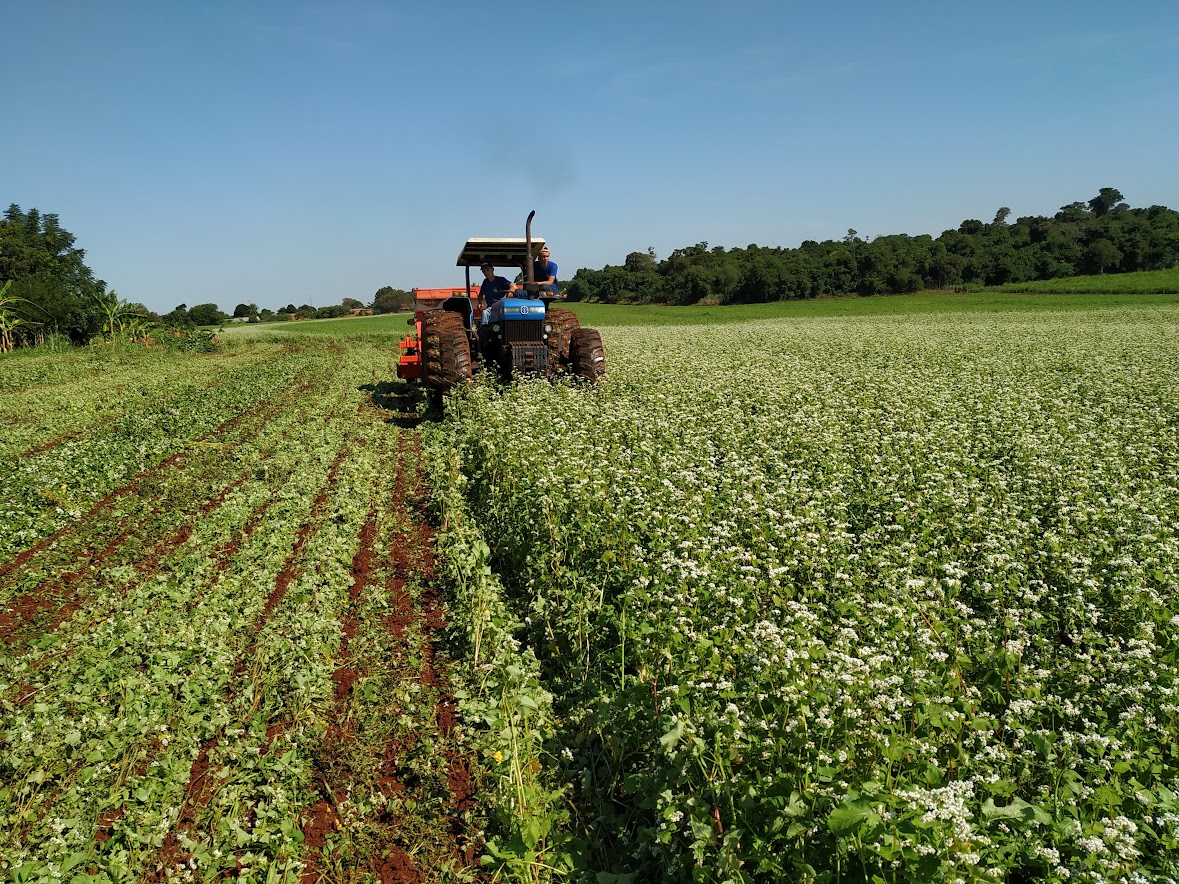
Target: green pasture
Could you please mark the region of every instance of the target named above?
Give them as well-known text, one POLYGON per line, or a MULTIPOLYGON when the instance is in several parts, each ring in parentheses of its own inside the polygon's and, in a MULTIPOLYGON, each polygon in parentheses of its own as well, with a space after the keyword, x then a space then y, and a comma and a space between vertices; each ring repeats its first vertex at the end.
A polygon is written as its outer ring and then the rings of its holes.
POLYGON ((1041 281, 1009 284, 993 289, 997 291, 1048 294, 1099 294, 1105 296, 1113 294, 1179 294, 1179 267, 1165 270, 1135 272, 1137 273, 1095 275, 1041 281))
MULTIPOLYGON (((563 305, 574 310, 584 325, 595 327, 709 325, 738 323, 761 320, 839 317, 1051 311, 1080 311, 1159 307, 1179 304, 1179 293, 1148 293, 1140 290, 1117 292, 1054 294, 990 290, 969 293, 927 292, 910 295, 834 298, 744 305, 706 306, 609 305, 567 302, 563 305)), ((274 323, 229 325, 222 330, 224 337, 241 340, 285 336, 325 336, 354 339, 359 338, 401 336, 410 330, 411 313, 387 315, 274 323)), ((1166 276, 1179 277, 1179 271, 1168 271, 1157 274, 1135 274, 1126 276, 1166 276)))
POLYGON ((409 322, 412 318, 411 313, 403 313, 358 317, 345 317, 333 319, 323 319, 262 323, 235 323, 222 328, 220 334, 235 339, 267 339, 279 336, 326 336, 353 339, 362 339, 377 336, 381 337, 400 336, 411 330, 409 322))

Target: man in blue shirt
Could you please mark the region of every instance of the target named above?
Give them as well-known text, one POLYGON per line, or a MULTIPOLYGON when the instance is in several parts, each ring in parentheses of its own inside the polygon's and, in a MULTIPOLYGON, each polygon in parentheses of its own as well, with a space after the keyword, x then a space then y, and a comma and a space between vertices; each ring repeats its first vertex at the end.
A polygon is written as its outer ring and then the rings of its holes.
POLYGON ((484 302, 485 308, 489 308, 495 303, 507 296, 513 286, 505 277, 495 275, 495 267, 489 263, 483 263, 480 268, 484 275, 484 280, 480 287, 480 296, 484 302))
POLYGON ((534 280, 539 284, 541 296, 557 297, 557 279, 558 265, 550 259, 549 249, 546 245, 541 251, 540 255, 534 263, 534 280))

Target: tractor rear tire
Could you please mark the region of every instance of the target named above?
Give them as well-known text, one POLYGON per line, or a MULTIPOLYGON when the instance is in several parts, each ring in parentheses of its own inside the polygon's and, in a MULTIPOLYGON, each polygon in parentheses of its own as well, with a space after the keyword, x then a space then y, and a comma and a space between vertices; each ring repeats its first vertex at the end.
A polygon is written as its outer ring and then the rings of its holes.
POLYGON ((423 318, 421 339, 422 361, 422 380, 427 388, 440 393, 448 392, 455 387, 470 382, 473 377, 470 340, 461 315, 455 312, 442 310, 429 313, 423 318))
POLYGON ((570 367, 575 375, 591 383, 596 383, 604 377, 606 369, 604 350, 598 330, 580 327, 572 331, 570 342, 570 367))
POLYGON ((550 371, 568 371, 571 364, 571 354, 570 341, 573 332, 581 326, 578 316, 569 308, 551 307, 547 309, 546 322, 552 329, 548 334, 547 342, 550 371))

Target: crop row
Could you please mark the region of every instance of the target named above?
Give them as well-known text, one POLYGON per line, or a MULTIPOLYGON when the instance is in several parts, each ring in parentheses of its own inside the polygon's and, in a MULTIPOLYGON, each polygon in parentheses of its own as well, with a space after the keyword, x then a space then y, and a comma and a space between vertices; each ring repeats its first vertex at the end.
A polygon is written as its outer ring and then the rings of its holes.
MULTIPOLYGON (((95 506, 66 512, 19 545, 0 587, 7 605, 48 588, 60 596, 38 616, 15 625, 0 653, 0 869, 15 881, 218 880, 228 872, 244 880, 294 879, 306 870, 366 869, 389 853, 461 876, 475 832, 455 796, 463 774, 455 745, 462 735, 447 719, 445 664, 424 621, 440 620, 439 602, 429 600, 412 450, 368 395, 374 379, 390 373, 388 350, 361 345, 343 350, 270 348, 241 375, 228 368, 217 385, 197 386, 173 405, 179 416, 125 414, 112 440, 140 428, 145 451, 109 477, 95 506), (323 802, 331 805, 330 827, 313 825, 323 802)), ((57 459, 28 458, 22 466, 29 485, 54 481, 72 457, 55 447, 57 459)))
MULTIPOLYGON (((116 415, 78 426, 58 422, 39 438, 22 440, 32 446, 25 456, 5 457, 0 476, 8 492, 0 506, 0 563, 75 520, 137 474, 189 448, 223 441, 206 438, 227 422, 263 406, 265 398, 289 384, 299 364, 296 354, 277 354, 259 365, 247 360, 235 365, 223 365, 215 385, 201 383, 188 387, 185 395, 150 399, 150 404, 138 405, 146 396, 136 397, 138 407, 124 409, 116 415), (55 439, 60 431, 67 435, 59 444, 37 451, 38 444, 55 439)), ((68 414, 72 393, 64 390, 54 414, 68 414)), ((150 382, 144 389, 150 394, 158 386, 150 382)), ((49 410, 43 402, 34 407, 49 410)))
POLYGON ((31 382, 17 388, 19 371, 7 377, 8 389, 0 398, 0 420, 6 429, 0 443, 0 454, 7 456, 31 455, 98 428, 103 424, 124 420, 136 413, 189 399, 195 391, 221 385, 225 371, 248 373, 274 355, 262 352, 231 357, 210 353, 199 358, 177 360, 173 353, 142 349, 113 349, 95 365, 95 353, 60 355, 59 362, 73 365, 74 371, 53 384, 31 382))

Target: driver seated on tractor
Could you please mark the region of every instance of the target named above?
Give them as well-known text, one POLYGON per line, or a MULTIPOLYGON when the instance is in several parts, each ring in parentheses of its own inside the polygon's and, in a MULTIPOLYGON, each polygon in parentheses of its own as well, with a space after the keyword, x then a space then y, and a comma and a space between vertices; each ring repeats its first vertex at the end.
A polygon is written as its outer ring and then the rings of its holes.
POLYGON ((557 280, 558 265, 550 259, 550 252, 548 247, 544 246, 534 264, 533 269, 533 278, 539 285, 539 292, 553 298, 558 297, 557 280))
POLYGON ((482 316, 481 324, 486 324, 489 318, 491 306, 505 297, 515 288, 505 277, 495 275, 495 267, 489 263, 483 263, 480 267, 484 275, 484 280, 480 287, 480 296, 485 305, 482 316))

